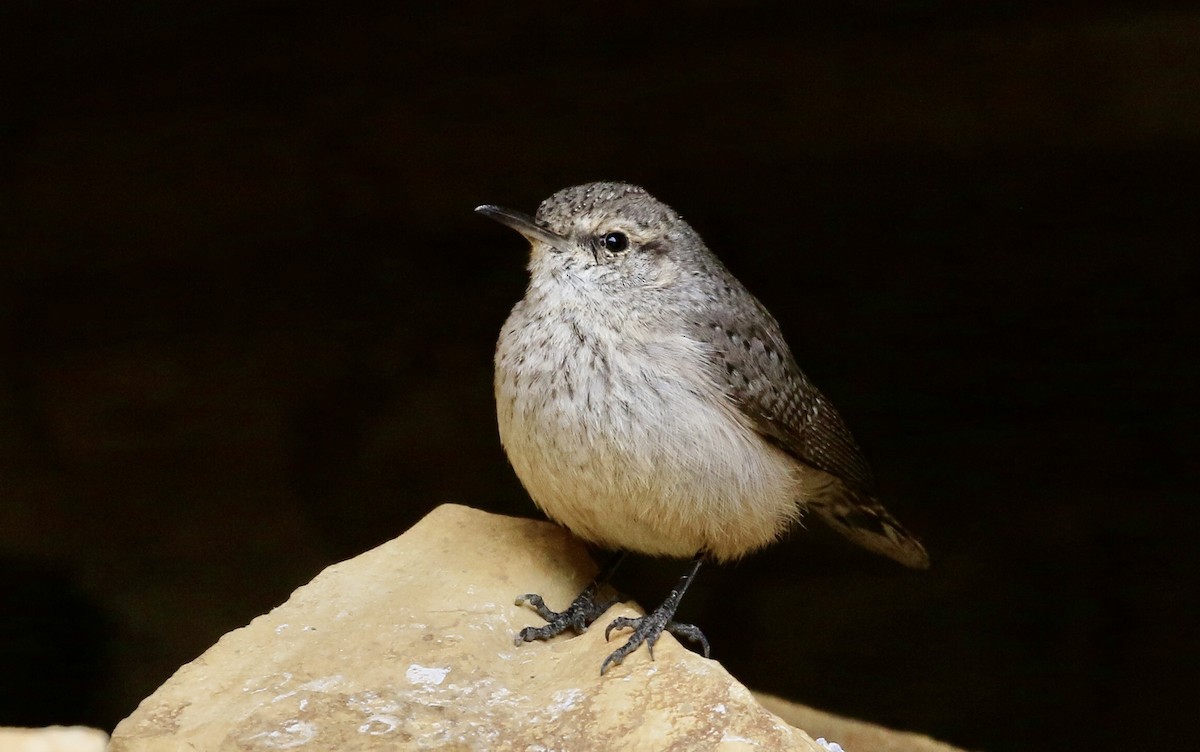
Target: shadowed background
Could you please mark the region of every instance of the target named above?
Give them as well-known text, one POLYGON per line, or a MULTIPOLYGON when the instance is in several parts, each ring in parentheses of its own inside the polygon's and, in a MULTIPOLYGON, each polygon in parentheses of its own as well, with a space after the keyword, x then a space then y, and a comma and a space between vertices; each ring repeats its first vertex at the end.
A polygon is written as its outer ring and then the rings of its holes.
MULTIPOLYGON (((13 2, 0 15, 3 103, 0 119, 0 724, 88 723, 110 728, 174 671, 228 631, 277 604, 324 566, 394 537, 443 500, 509 514, 536 515, 498 446, 490 387, 497 329, 524 288, 525 241, 470 212, 485 201, 529 211, 562 186, 604 178, 638 182, 681 212, 780 321, 803 368, 840 409, 870 458, 892 511, 925 539, 935 564, 930 573, 911 573, 813 528, 735 566, 703 570, 679 615, 704 627, 718 659, 752 688, 986 750, 1179 746, 1192 705, 1172 680, 1196 677, 1197 548, 1197 207, 1200 200, 1200 11, 1166 3, 1006 3, 1002 9, 943 2, 756 3, 458 4, 412 11, 395 4, 220 1, 197 4, 13 2)), ((649 607, 666 595, 683 562, 638 560, 617 581, 649 607)))

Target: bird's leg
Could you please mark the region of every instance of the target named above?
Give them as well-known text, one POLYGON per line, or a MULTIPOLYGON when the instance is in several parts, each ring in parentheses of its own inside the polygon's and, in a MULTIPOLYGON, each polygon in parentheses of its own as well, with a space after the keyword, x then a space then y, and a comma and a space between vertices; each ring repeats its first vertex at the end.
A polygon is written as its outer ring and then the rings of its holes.
POLYGON ((641 617, 619 617, 609 624, 605 631, 606 640, 614 629, 632 628, 633 632, 628 641, 605 659, 601 667, 601 676, 612 665, 618 665, 641 644, 645 643, 653 660, 653 647, 664 630, 676 636, 701 645, 705 658, 709 657, 710 651, 708 641, 699 629, 694 625, 675 622, 672 618, 687 588, 703 562, 703 553, 698 553, 675 587, 661 605, 651 613, 641 617))
POLYGON ((537 640, 546 640, 570 629, 580 635, 601 615, 619 599, 615 598, 597 603, 596 596, 598 592, 611 578, 628 553, 623 551, 616 553, 607 561, 599 574, 575 599, 565 610, 557 613, 546 606, 542 597, 536 594, 527 594, 516 598, 516 605, 529 604, 548 624, 540 627, 527 626, 519 632, 514 641, 516 645, 537 640))

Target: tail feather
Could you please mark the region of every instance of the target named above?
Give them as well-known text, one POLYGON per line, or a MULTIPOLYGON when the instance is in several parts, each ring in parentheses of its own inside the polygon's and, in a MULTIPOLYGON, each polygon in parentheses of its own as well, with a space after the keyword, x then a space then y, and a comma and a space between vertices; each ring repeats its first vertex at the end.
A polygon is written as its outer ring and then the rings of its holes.
POLYGON ((851 541, 871 551, 888 557, 913 569, 927 569, 930 565, 929 557, 920 541, 910 533, 873 497, 842 487, 841 493, 829 495, 811 502, 811 507, 828 525, 851 541))

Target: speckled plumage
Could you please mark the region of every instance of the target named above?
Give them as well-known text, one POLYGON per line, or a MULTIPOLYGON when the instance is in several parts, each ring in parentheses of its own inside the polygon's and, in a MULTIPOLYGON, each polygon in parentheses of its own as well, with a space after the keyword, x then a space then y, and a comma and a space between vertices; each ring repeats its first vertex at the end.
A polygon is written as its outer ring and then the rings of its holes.
POLYGON ((636 186, 619 183, 594 183, 562 190, 542 203, 534 219, 486 206, 531 241, 530 285, 502 329, 497 349, 495 385, 501 439, 516 472, 539 508, 581 537, 607 547, 682 558, 700 552, 720 560, 732 560, 773 541, 809 508, 854 542, 914 567, 927 565, 925 551, 873 497, 871 472, 839 414, 798 368, 774 318, 723 266, 680 215, 636 186), (624 234, 629 247, 615 251, 605 246, 610 233, 624 234))

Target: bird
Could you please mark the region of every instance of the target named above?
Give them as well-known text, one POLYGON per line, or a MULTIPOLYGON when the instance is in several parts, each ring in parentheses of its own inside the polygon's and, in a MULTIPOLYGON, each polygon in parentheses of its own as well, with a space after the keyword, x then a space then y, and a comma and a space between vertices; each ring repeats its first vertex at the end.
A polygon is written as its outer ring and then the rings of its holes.
POLYGON ((854 543, 918 570, 930 566, 926 549, 880 504, 870 467, 838 411, 799 368, 775 318, 725 267, 682 216, 638 186, 621 182, 594 182, 561 189, 541 203, 534 216, 486 203, 475 211, 516 231, 530 242, 528 286, 501 328, 495 355, 494 385, 500 441, 513 468, 532 500, 549 518, 595 546, 616 552, 589 586, 563 611, 553 611, 538 594, 523 594, 516 603, 530 605, 547 624, 523 628, 514 640, 518 644, 586 630, 613 603, 598 596, 628 553, 690 560, 685 573, 661 605, 643 617, 617 617, 604 631, 629 630, 628 640, 602 662, 601 675, 645 644, 650 655, 663 631, 699 644, 708 658, 711 647, 698 626, 674 621, 675 609, 704 561, 731 562, 773 543, 809 511, 854 543))

